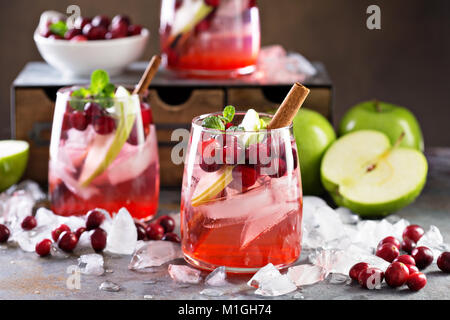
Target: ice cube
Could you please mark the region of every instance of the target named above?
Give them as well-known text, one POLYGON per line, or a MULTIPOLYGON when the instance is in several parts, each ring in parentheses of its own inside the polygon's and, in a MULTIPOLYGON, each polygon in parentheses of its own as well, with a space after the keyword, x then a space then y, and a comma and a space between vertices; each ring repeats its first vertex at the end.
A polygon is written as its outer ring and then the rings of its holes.
POLYGON ((449 251, 450 247, 449 245, 444 243, 443 237, 440 231, 436 226, 432 225, 431 225, 428 231, 426 231, 422 237, 421 237, 417 243, 417 246, 424 246, 429 248, 433 251, 434 259, 435 260, 437 259, 440 254, 444 251, 449 251))
POLYGON ((287 275, 280 275, 281 276, 261 282, 258 288, 255 292, 255 294, 266 296, 278 296, 286 294, 295 291, 297 288, 295 284, 289 279, 287 275))
POLYGON ((259 269, 254 275, 247 283, 250 286, 254 287, 258 287, 262 281, 263 281, 276 278, 280 276, 281 275, 277 268, 271 263, 270 263, 265 266, 259 269))
POLYGON ((295 283, 296 286, 302 286, 314 284, 321 281, 325 279, 327 275, 327 271, 323 268, 317 265, 303 264, 304 265, 299 265, 289 268, 287 274, 288 278, 295 283))
POLYGON ((152 267, 160 266, 163 264, 175 259, 183 257, 181 250, 180 245, 176 243, 168 241, 149 241, 144 243, 140 243, 133 256, 128 267, 129 269, 136 270, 152 267))
POLYGON ((134 221, 130 214, 126 208, 121 208, 117 214, 113 217, 112 225, 107 237, 107 242, 106 251, 111 253, 118 254, 124 254, 128 255, 133 253, 135 249, 137 242, 137 232, 134 221))
POLYGON ((103 268, 104 263, 103 256, 98 254, 87 254, 89 255, 84 255, 80 256, 78 260, 78 264, 81 269, 81 273, 87 275, 94 275, 98 276, 103 274, 104 272, 104 266, 103 268))
POLYGON ((99 290, 110 292, 117 292, 121 289, 119 285, 113 282, 109 281, 104 281, 106 282, 101 283, 99 287, 99 290))
POLYGON ((205 288, 207 289, 203 289, 200 293, 202 295, 213 297, 223 296, 226 292, 225 290, 215 289, 209 288, 205 288))
POLYGON ((227 275, 226 274, 226 267, 222 266, 215 269, 206 277, 205 282, 207 285, 214 286, 222 286, 228 284, 226 280, 227 275))
POLYGON ((353 213, 350 209, 344 207, 340 207, 336 209, 335 210, 335 211, 339 216, 342 222, 346 224, 356 224, 360 219, 358 215, 353 213))
POLYGON ((198 284, 201 280, 201 271, 184 265, 174 265, 170 264, 168 268, 168 271, 171 278, 177 282, 185 283, 198 284))
POLYGON ((52 257, 62 259, 66 259, 70 256, 67 253, 60 249, 56 243, 52 243, 50 253, 52 257))
POLYGON ((329 277, 328 278, 328 283, 333 284, 349 284, 351 283, 351 279, 348 275, 337 273, 331 273, 329 277))

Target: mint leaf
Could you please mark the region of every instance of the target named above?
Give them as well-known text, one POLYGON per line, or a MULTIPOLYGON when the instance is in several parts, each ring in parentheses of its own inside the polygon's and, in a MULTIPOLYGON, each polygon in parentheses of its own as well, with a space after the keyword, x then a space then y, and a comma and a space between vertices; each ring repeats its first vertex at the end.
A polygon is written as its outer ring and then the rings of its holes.
POLYGON ((79 110, 81 111, 84 110, 84 106, 85 102, 84 99, 86 99, 89 94, 89 90, 85 88, 81 88, 72 92, 70 98, 75 100, 70 100, 70 105, 72 109, 79 110))
POLYGON ((237 126, 232 126, 228 128, 227 131, 232 131, 234 132, 239 131, 243 131, 241 132, 245 131, 243 127, 237 126))
POLYGON ((223 117, 226 119, 227 123, 232 122, 233 119, 235 114, 235 110, 234 106, 230 105, 229 105, 225 107, 223 111, 223 117))
POLYGON ((99 94, 108 85, 110 80, 107 72, 103 70, 99 69, 96 70, 91 73, 91 82, 90 89, 92 94, 95 95, 99 94))
POLYGON ((103 93, 105 97, 110 98, 114 98, 114 96, 116 88, 114 84, 110 83, 108 83, 103 89, 103 93))
POLYGON ((50 31, 54 34, 64 37, 65 33, 67 32, 68 28, 65 22, 63 21, 59 21, 55 23, 52 23, 50 26, 50 31))
POLYGON ((202 120, 202 126, 208 128, 220 130, 225 130, 225 126, 223 122, 219 119, 219 117, 214 116, 210 116, 202 120))

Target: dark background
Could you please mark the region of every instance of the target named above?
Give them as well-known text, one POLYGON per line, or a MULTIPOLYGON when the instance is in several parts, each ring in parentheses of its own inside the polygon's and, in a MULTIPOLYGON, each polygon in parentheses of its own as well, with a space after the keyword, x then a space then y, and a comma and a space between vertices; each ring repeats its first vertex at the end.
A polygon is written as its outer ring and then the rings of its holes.
MULTIPOLYGON (((450 116, 450 0, 423 0, 419 1, 395 0, 378 1, 350 0, 259 0, 262 27, 262 45, 281 44, 287 49, 300 52, 309 59, 323 61, 327 67, 335 86, 334 105, 334 117, 338 120, 349 107, 363 100, 376 98, 410 108, 418 118, 423 130, 426 146, 450 146, 450 135, 448 131, 450 116), (367 30, 366 25, 366 8, 374 3, 381 7, 381 30, 367 30)), ((100 13, 111 15, 122 13, 129 14, 135 22, 148 27, 153 34, 144 57, 148 57, 158 51, 159 0, 110 0, 106 1, 80 0, 47 0, 33 1, 18 0, 12 1, 0 0, 0 38, 2 45, 0 52, 0 138, 9 138, 10 131, 9 124, 10 85, 19 72, 28 61, 41 59, 33 41, 32 36, 42 11, 52 9, 64 12, 69 4, 76 4, 81 7, 82 15, 91 16, 100 13)))

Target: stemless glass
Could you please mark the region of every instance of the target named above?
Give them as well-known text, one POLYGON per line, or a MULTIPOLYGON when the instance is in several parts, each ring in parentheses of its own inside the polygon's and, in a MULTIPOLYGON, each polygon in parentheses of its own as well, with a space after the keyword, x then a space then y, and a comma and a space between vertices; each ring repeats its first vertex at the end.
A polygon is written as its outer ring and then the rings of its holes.
MULTIPOLYGON (((186 260, 191 264, 200 268, 210 270, 224 265, 229 273, 252 273, 270 262, 279 268, 287 267, 299 258, 301 249, 302 194, 300 172, 295 141, 292 131, 292 126, 271 130, 262 130, 257 132, 237 131, 227 132, 201 127, 202 119, 208 116, 221 114, 215 113, 193 119, 184 172, 181 200, 181 223, 182 249, 186 260)), ((233 121, 234 125, 240 124, 245 112, 237 112, 233 121)), ((266 113, 264 117, 272 117, 266 113)))
POLYGON ((52 210, 57 214, 66 216, 86 214, 90 209, 103 208, 111 213, 116 212, 122 207, 127 208, 132 216, 137 219, 147 220, 156 214, 159 194, 159 165, 156 132, 149 105, 141 101, 138 95, 122 98, 112 98, 98 100, 77 98, 70 95, 76 87, 58 90, 51 137, 49 171, 49 192, 52 210))
POLYGON ((162 0, 160 20, 160 43, 164 63, 168 68, 189 76, 222 77, 231 77, 254 72, 260 47, 260 30, 259 11, 255 0, 162 0))

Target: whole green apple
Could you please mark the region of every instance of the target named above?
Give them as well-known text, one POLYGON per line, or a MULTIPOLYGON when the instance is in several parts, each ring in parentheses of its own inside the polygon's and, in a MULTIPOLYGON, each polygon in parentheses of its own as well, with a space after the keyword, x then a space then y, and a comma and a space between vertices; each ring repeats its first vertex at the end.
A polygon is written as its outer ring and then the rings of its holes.
POLYGON ((424 146, 423 136, 418 122, 414 115, 406 108, 383 102, 375 100, 360 103, 351 108, 344 116, 341 121, 339 127, 339 135, 341 136, 350 132, 361 130, 375 130, 380 131, 386 134, 393 145, 403 131, 405 134, 400 146, 414 148, 423 152, 424 146))
POLYGON ((293 128, 298 150, 302 181, 303 193, 307 195, 319 195, 324 192, 320 177, 320 169, 322 157, 327 149, 336 139, 336 135, 332 126, 327 119, 318 112, 304 108, 301 108, 298 112, 293 121, 293 128))

